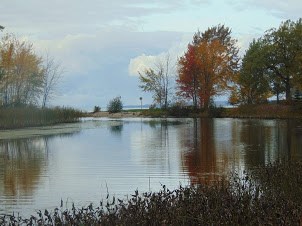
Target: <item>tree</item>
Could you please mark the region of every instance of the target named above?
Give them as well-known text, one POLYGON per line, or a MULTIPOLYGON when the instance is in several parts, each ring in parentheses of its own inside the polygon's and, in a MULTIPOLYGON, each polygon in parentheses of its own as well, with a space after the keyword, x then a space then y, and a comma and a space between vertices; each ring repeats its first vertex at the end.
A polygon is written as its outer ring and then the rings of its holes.
POLYGON ((1 25, 0 26, 0 31, 4 30, 5 27, 1 25))
POLYGON ((285 93, 287 101, 292 99, 292 90, 298 90, 302 88, 302 41, 302 19, 300 19, 295 22, 288 20, 282 23, 281 24, 278 29, 273 28, 267 31, 265 35, 256 41, 254 40, 251 44, 243 59, 240 76, 237 81, 237 89, 234 90, 231 97, 233 101, 237 99, 239 102, 248 103, 255 103, 263 101, 272 94, 276 96, 278 103, 280 94, 285 93))
POLYGON ((302 67, 302 19, 300 19, 295 22, 288 20, 282 23, 278 29, 273 28, 267 31, 264 37, 268 49, 267 62, 267 70, 270 71, 272 83, 276 85, 277 91, 279 91, 278 87, 285 87, 286 100, 291 100, 292 97, 291 90, 295 85, 301 88, 302 84, 302 73, 301 75, 302 67))
POLYGON ((180 87, 182 86, 186 88, 187 95, 189 96, 198 90, 199 99, 203 108, 209 109, 210 101, 215 95, 220 95, 230 88, 230 83, 238 71, 239 58, 238 55, 238 49, 236 46, 236 40, 231 38, 231 30, 223 25, 218 25, 207 30, 203 33, 198 32, 194 34, 192 45, 189 45, 187 53, 179 60, 179 76, 178 83, 180 87), (195 82, 195 77, 197 80, 197 86, 195 82))
POLYGON ((209 43, 205 41, 201 42, 198 47, 198 62, 201 72, 198 77, 199 85, 200 83, 199 95, 205 109, 209 108, 211 98, 216 95, 223 93, 227 89, 228 83, 231 79, 233 73, 230 69, 228 65, 229 65, 229 58, 225 53, 226 49, 224 45, 222 45, 218 39, 209 43))
POLYGON ((199 69, 197 60, 196 47, 196 46, 189 44, 186 52, 185 52, 184 56, 180 57, 178 61, 178 77, 176 81, 178 85, 178 90, 179 90, 177 94, 187 99, 192 99, 194 109, 197 109, 199 102, 200 104, 199 95, 199 86, 198 81, 199 69))
POLYGON ((109 113, 116 113, 121 112, 123 108, 123 104, 121 100, 121 99, 120 95, 119 97, 116 97, 111 100, 110 101, 107 106, 107 109, 109 113))
POLYGON ((204 32, 202 33, 198 32, 194 34, 193 39, 193 44, 198 46, 201 42, 205 42, 210 43, 215 41, 219 41, 219 43, 225 47, 225 52, 224 52, 228 57, 228 65, 229 69, 235 72, 239 69, 239 61, 240 59, 238 55, 239 50, 237 46, 237 40, 232 38, 231 33, 232 33, 230 28, 223 26, 225 25, 219 25, 209 28, 204 32))
POLYGON ((14 106, 35 105, 42 101, 42 107, 45 107, 48 101, 53 94, 56 86, 63 72, 60 65, 47 55, 45 60, 35 53, 32 43, 18 39, 14 34, 6 34, 1 38, 0 47, 0 105, 5 106, 14 106))
POLYGON ((35 104, 38 100, 40 93, 40 89, 42 81, 42 73, 41 66, 42 58, 36 55, 33 49, 33 45, 28 42, 18 40, 14 35, 8 34, 3 37, 1 41, 0 63, 1 67, 0 93, 1 97, 1 104, 4 106, 17 106, 22 105, 35 104))
POLYGON ((47 104, 49 100, 53 95, 55 91, 55 89, 62 76, 64 72, 59 63, 56 63, 54 59, 52 58, 47 54, 44 62, 43 69, 43 77, 41 90, 42 92, 42 108, 46 107, 47 104))
POLYGON ((140 88, 145 92, 149 92, 153 93, 153 99, 155 103, 159 104, 161 108, 167 108, 168 106, 168 99, 170 87, 170 73, 171 69, 170 62, 170 57, 171 56, 167 55, 164 60, 158 60, 155 64, 154 68, 151 68, 147 69, 143 72, 139 72, 140 88))
POLYGON ((251 43, 243 58, 240 72, 236 80, 237 86, 232 92, 230 100, 231 103, 242 103, 253 104, 263 102, 267 100, 267 98, 271 96, 270 77, 269 72, 265 70, 266 68, 267 53, 265 44, 262 39, 258 39, 257 41, 255 40, 251 43))

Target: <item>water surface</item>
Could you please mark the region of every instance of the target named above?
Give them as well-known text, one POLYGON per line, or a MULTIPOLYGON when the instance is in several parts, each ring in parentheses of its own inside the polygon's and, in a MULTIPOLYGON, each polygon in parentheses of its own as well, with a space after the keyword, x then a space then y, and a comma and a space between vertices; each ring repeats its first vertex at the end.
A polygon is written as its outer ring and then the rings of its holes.
POLYGON ((141 192, 159 190, 163 184, 172 189, 177 187, 181 184, 186 185, 193 183, 210 183, 220 178, 227 173, 235 170, 239 172, 280 159, 300 159, 302 155, 302 123, 294 120, 260 120, 238 119, 139 119, 126 119, 118 120, 104 119, 93 120, 89 118, 79 123, 11 131, 0 131, 0 213, 6 213, 19 212, 25 216, 35 213, 36 210, 55 209, 63 199, 64 207, 69 206, 73 203, 79 207, 92 203, 96 204, 108 194, 125 198, 137 189, 141 192))

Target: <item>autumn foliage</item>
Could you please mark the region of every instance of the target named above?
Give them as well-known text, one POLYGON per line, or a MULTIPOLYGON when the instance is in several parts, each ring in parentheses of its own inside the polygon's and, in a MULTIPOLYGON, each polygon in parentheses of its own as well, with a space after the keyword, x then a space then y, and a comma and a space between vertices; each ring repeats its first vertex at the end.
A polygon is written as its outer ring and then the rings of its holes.
POLYGON ((178 65, 178 77, 177 82, 180 95, 193 101, 194 108, 198 106, 208 109, 211 99, 216 95, 220 95, 229 88, 229 84, 237 72, 239 59, 237 55, 238 51, 235 45, 236 41, 232 39, 230 35, 231 33, 230 29, 220 25, 209 29, 203 33, 198 32, 194 35, 192 43, 188 45, 187 50, 183 56, 179 58, 178 65))
POLYGON ((190 44, 188 46, 187 52, 181 57, 180 58, 178 62, 179 66, 178 75, 179 76, 177 80, 179 90, 178 94, 188 99, 192 99, 194 107, 197 108, 197 107, 200 102, 198 92, 199 92, 198 79, 199 70, 196 51, 196 47, 190 44))
POLYGON ((40 56, 36 54, 32 43, 18 38, 12 34, 6 34, 1 37, 0 42, 0 107, 16 107, 32 105, 37 105, 42 100, 42 106, 45 107, 47 102, 53 91, 62 72, 59 66, 53 59, 48 57, 44 59, 40 56))

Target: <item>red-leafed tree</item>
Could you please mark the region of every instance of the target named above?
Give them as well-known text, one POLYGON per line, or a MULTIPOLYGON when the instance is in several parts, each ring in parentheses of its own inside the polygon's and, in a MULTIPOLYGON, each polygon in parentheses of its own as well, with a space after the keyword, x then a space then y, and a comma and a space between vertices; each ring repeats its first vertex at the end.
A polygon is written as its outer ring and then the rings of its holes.
POLYGON ((193 103, 194 108, 197 109, 199 102, 199 86, 198 81, 199 69, 197 61, 196 46, 189 44, 188 47, 187 52, 183 55, 185 56, 180 57, 178 61, 178 77, 176 81, 177 81, 178 87, 178 95, 179 95, 187 99, 191 99, 193 103))
POLYGON ((198 94, 198 99, 195 95, 195 98, 199 100, 201 107, 208 110, 211 98, 222 93, 229 88, 229 85, 238 70, 238 65, 239 59, 238 54, 238 50, 236 46, 236 40, 231 38, 231 30, 223 25, 218 25, 207 30, 203 33, 198 32, 194 34, 193 40, 192 44, 188 45, 188 48, 185 54, 179 59, 178 66, 178 77, 177 81, 180 92, 183 97, 192 98, 194 103, 193 95, 198 94))

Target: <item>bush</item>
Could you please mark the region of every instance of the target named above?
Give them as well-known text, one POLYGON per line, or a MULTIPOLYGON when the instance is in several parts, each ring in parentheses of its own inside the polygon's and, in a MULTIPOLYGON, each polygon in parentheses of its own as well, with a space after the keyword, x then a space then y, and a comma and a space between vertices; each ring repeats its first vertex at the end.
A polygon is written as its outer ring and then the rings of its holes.
POLYGON ((110 101, 107 106, 107 109, 109 113, 117 113, 122 111, 123 109, 123 104, 121 100, 121 97, 117 97, 111 100, 110 101))
POLYGON ((216 118, 222 117, 222 116, 224 112, 224 108, 222 107, 216 107, 215 105, 211 105, 208 112, 210 117, 218 117, 216 118))
POLYGON ((102 111, 100 110, 102 109, 98 106, 94 106, 93 114, 94 113, 102 111))
POLYGON ((190 110, 189 108, 178 103, 174 103, 173 105, 172 103, 172 106, 168 108, 168 112, 170 116, 177 117, 188 117, 191 112, 191 108, 190 110))

